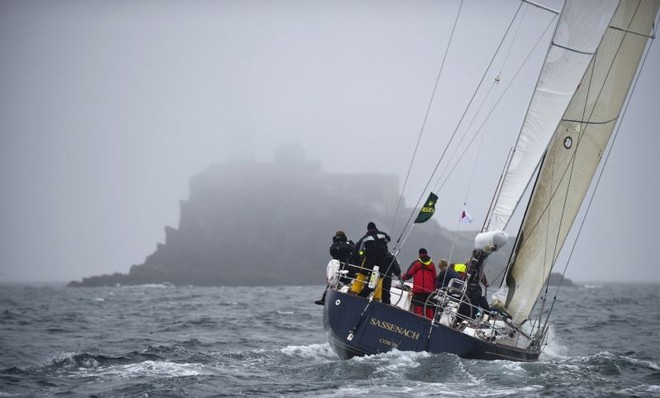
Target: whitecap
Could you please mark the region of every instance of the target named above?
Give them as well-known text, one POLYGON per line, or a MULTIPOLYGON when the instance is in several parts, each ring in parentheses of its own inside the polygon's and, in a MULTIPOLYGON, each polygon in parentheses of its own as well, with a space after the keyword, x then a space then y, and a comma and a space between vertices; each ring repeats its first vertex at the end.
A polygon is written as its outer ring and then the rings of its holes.
POLYGON ((398 374, 408 369, 415 368, 420 366, 419 360, 430 357, 432 354, 423 351, 419 352, 411 351, 400 351, 396 349, 375 356, 363 357, 355 361, 362 361, 366 358, 376 358, 380 360, 378 365, 375 371, 385 372, 393 374, 398 374))
POLYGON ((373 355, 354 357, 350 359, 358 362, 367 362, 372 361, 375 359, 383 359, 390 360, 392 359, 400 361, 416 361, 422 358, 427 358, 435 354, 423 351, 415 352, 417 351, 402 351, 395 349, 386 352, 373 355))
POLYGON ((55 354, 46 362, 49 364, 55 364, 67 362, 72 362, 77 354, 78 353, 72 352, 60 352, 55 354))
POLYGON ((94 375, 99 376, 112 376, 125 378, 159 377, 164 378, 187 377, 191 376, 206 375, 213 374, 201 364, 195 363, 180 363, 160 361, 144 361, 144 362, 122 365, 114 365, 101 370, 97 369, 94 375))
POLYGON ((639 359, 631 357, 621 357, 621 360, 627 361, 634 365, 639 366, 645 367, 656 371, 660 369, 660 365, 657 363, 647 360, 639 359))
POLYGON ((176 287, 173 285, 168 283, 164 283, 162 284, 150 284, 136 285, 137 287, 150 288, 169 288, 176 287))
POLYGON ((306 358, 319 358, 326 359, 331 358, 336 359, 336 356, 330 347, 328 343, 323 344, 315 344, 296 346, 289 345, 279 350, 284 354, 293 356, 294 355, 306 358))

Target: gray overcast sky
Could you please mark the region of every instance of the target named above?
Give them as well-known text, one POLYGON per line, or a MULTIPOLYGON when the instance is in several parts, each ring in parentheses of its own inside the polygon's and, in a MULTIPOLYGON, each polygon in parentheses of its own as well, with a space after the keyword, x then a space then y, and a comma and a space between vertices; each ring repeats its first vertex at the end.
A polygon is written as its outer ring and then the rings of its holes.
MULTIPOLYGON (((460 2, 416 1, 24 1, 0 1, 0 281, 66 281, 100 273, 127 272, 132 264, 141 263, 164 238, 163 227, 178 224, 178 201, 188 196, 188 178, 216 162, 249 155, 261 161, 271 161, 273 148, 280 142, 300 143, 309 158, 320 160, 327 172, 382 171, 405 175, 460 2)), ((660 271, 648 250, 657 247, 655 226, 659 225, 660 180, 655 174, 660 170, 657 95, 660 90, 660 50, 655 42, 645 66, 567 275, 580 281, 660 280, 660 271)), ((408 206, 414 204, 519 2, 466 1, 448 56, 406 197, 408 206)), ((506 154, 520 125, 547 43, 546 39, 486 125, 484 141, 478 140, 469 155, 483 158, 472 179, 473 163, 462 164, 442 191, 436 219, 450 229, 458 227, 456 219, 464 201, 480 226, 506 154)), ((529 7, 517 40, 529 50, 552 16, 529 7)), ((503 70, 500 93, 526 52, 513 50, 498 66, 503 70)))

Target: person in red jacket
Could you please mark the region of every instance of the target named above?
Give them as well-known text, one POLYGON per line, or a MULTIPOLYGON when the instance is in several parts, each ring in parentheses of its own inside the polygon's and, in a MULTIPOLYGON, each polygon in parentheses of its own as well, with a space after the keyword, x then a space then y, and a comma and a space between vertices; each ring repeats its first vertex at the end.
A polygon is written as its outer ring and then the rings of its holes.
POLYGON ((435 266, 428 254, 426 249, 420 247, 419 252, 419 258, 411 264, 407 272, 400 278, 403 281, 413 278, 413 287, 412 291, 413 295, 412 301, 415 314, 432 319, 434 315, 434 309, 431 305, 427 306, 425 315, 424 312, 424 304, 435 288, 437 273, 435 266))

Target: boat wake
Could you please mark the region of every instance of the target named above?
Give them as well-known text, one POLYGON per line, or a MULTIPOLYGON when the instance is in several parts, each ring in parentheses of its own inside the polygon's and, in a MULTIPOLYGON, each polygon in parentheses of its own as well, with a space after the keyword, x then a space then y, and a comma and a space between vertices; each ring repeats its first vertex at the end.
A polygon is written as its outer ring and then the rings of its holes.
POLYGON ((313 359, 330 360, 334 361, 337 360, 335 355, 328 343, 323 344, 316 344, 297 346, 286 346, 278 351, 287 356, 296 358, 313 359))

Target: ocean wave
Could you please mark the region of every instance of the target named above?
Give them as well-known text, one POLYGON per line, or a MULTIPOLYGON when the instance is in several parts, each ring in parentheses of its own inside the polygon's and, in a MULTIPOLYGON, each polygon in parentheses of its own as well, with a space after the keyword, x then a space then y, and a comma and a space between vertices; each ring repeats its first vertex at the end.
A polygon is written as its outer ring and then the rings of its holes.
POLYGON ((129 285, 122 285, 116 287, 127 288, 175 288, 176 286, 172 284, 168 283, 163 283, 161 284, 149 284, 129 285))
POLYGON ((93 372, 85 371, 80 372, 85 376, 128 378, 136 379, 139 378, 169 378, 184 377, 204 375, 213 375, 214 373, 211 368, 198 363, 181 363, 165 361, 156 361, 148 360, 143 362, 119 365, 112 365, 106 368, 100 369, 95 369, 93 372))
POLYGON ((333 352, 328 343, 323 344, 297 345, 290 345, 280 349, 279 351, 284 354, 289 356, 293 356, 301 358, 324 359, 337 359, 336 354, 333 352))
POLYGON ((420 359, 430 357, 429 353, 409 352, 396 350, 392 350, 379 356, 384 361, 378 361, 375 371, 376 374, 381 373, 392 376, 397 375, 401 373, 420 366, 420 359), (420 354, 429 354, 427 355, 418 355, 420 354))
POLYGON ((85 353, 63 352, 57 354, 49 360, 43 365, 45 368, 62 369, 93 368, 110 365, 132 363, 150 360, 157 360, 162 359, 159 355, 149 352, 140 352, 135 351, 122 355, 109 355, 85 353))

